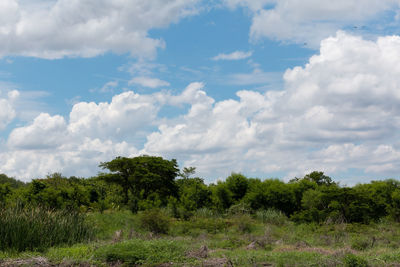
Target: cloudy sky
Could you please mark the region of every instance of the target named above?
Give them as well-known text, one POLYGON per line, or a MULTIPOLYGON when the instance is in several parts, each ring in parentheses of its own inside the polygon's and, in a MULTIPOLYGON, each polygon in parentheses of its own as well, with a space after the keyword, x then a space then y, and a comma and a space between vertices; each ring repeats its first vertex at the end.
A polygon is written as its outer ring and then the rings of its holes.
POLYGON ((0 172, 27 181, 55 172, 84 177, 95 175, 100 171, 98 164, 118 156, 157 155, 178 160, 180 167, 196 166, 198 175, 210 182, 236 171, 252 177, 276 177, 284 179, 299 177, 313 170, 321 170, 343 184, 367 182, 373 179, 397 178, 400 172, 400 0, 185 0, 0 0, 0 172))

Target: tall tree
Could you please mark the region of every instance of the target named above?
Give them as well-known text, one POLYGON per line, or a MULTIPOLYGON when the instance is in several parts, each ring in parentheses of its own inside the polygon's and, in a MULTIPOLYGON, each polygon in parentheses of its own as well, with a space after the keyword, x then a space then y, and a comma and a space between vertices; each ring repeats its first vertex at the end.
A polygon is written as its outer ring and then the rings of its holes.
POLYGON ((154 193, 158 194, 161 199, 167 199, 168 196, 172 195, 176 196, 178 191, 175 179, 179 173, 179 169, 177 167, 177 161, 174 159, 170 160, 166 160, 161 157, 143 155, 138 157, 131 158, 123 157, 118 157, 111 161, 107 162, 102 162, 99 166, 104 169, 108 169, 111 173, 103 173, 99 176, 107 182, 117 184, 121 186, 124 193, 124 199, 125 205, 129 200, 129 191, 136 197, 140 199, 146 199, 149 195, 154 193))

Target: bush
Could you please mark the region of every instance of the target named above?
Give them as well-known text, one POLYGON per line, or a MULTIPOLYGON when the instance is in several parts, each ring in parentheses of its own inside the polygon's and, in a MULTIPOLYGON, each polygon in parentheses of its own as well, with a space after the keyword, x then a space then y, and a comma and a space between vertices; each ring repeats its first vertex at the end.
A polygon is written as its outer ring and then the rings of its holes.
POLYGON ((353 254, 347 254, 344 258, 344 262, 346 267, 367 267, 368 265, 368 261, 360 257, 353 254))
POLYGON ((284 213, 278 210, 273 209, 269 209, 267 210, 260 210, 256 212, 256 218, 262 222, 276 225, 283 225, 287 223, 288 221, 288 219, 284 213))
POLYGON ((90 240, 93 235, 93 231, 85 221, 84 216, 76 212, 63 210, 61 211, 54 211, 39 207, 33 208, 18 206, 0 210, 0 250, 7 251, 15 251, 20 252, 28 250, 35 251, 42 251, 53 246, 63 244, 71 245, 76 243, 90 240))
POLYGON ((153 209, 144 211, 140 214, 139 213, 139 218, 140 226, 144 229, 152 232, 156 234, 167 234, 169 230, 170 226, 170 218, 158 209, 153 209))

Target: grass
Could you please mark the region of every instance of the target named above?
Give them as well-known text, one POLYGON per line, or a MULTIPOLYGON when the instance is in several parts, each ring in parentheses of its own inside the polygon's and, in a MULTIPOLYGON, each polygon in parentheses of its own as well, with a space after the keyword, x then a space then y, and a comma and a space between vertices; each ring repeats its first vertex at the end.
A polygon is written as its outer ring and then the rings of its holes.
POLYGON ((188 245, 184 242, 171 239, 160 239, 150 240, 132 239, 120 243, 105 245, 96 250, 94 254, 95 259, 105 262, 111 263, 114 262, 122 262, 128 265, 141 264, 145 263, 148 264, 153 264, 169 262, 180 263, 185 262, 185 253, 188 245))
POLYGON ((400 262, 400 227, 398 223, 383 222, 369 225, 349 224, 296 224, 274 211, 261 212, 253 215, 237 213, 219 217, 207 210, 201 210, 188 221, 162 217, 168 220, 168 232, 150 233, 151 228, 143 224, 143 215, 134 215, 127 211, 109 211, 102 214, 92 213, 87 215, 86 222, 95 227, 94 241, 75 244, 59 244, 43 251, 21 252, 0 251, 0 261, 12 261, 16 258, 21 259, 42 256, 54 264, 85 264, 97 266, 107 266, 115 262, 128 266, 139 264, 143 266, 155 266, 166 262, 174 266, 200 266, 206 262, 221 259, 231 262, 235 266, 288 266, 393 266, 400 262), (196 253, 203 245, 208 248, 208 258, 193 257, 196 253), (119 230, 122 238, 115 240, 115 234, 119 230))

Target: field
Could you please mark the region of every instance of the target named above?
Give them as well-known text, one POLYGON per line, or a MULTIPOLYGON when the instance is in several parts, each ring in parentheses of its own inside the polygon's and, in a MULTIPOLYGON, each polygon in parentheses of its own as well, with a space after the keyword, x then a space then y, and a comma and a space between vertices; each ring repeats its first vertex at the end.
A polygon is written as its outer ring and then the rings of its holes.
POLYGON ((93 228, 93 235, 90 239, 73 244, 60 244, 44 249, 19 252, 15 250, 0 251, 1 266, 134 266, 138 265, 147 266, 400 266, 400 224, 383 221, 369 225, 355 224, 296 224, 290 221, 282 214, 273 210, 261 211, 254 214, 241 213, 218 215, 207 209, 198 210, 189 220, 180 220, 170 217, 168 209, 147 211, 133 214, 129 211, 108 210, 103 213, 85 213, 85 222, 93 228))

